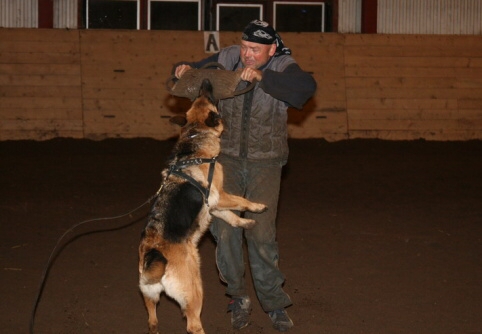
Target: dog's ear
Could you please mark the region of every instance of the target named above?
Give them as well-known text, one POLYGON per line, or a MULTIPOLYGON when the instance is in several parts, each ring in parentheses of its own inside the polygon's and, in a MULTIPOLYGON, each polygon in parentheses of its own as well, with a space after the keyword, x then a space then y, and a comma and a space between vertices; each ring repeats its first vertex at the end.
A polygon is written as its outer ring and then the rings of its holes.
POLYGON ((210 111, 205 121, 205 125, 209 127, 217 127, 220 123, 221 116, 217 113, 213 111, 210 111))
POLYGON ((174 124, 178 125, 182 127, 187 124, 187 120, 185 116, 183 116, 177 115, 179 116, 174 116, 169 119, 170 122, 174 124))

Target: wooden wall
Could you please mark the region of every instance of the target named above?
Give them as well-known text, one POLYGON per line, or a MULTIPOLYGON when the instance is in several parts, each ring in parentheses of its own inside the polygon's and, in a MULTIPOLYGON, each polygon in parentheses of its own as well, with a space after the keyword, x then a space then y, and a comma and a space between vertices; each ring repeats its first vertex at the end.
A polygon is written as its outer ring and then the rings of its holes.
MULTIPOLYGON (((92 30, 24 29, 0 29, 0 140, 14 140, 27 139, 42 140, 58 137, 101 139, 109 137, 148 137, 164 139, 177 135, 178 129, 168 122, 169 116, 187 109, 190 103, 186 99, 170 97, 165 90, 165 82, 174 63, 180 60, 197 60, 205 57, 203 32, 92 30)), ((302 33, 283 33, 283 41, 293 50, 295 58, 306 71, 314 73, 319 89, 302 111, 289 109, 289 135, 296 138, 324 138, 330 141, 353 138, 452 140, 482 139, 482 36, 379 35, 302 33)), ((238 43, 240 33, 221 32, 221 46, 238 43)))
POLYGON ((41 140, 59 136, 81 138, 83 133, 80 54, 79 53, 79 32, 52 30, 38 31, 34 29, 0 29, 0 140, 13 139, 36 139, 41 140))
POLYGON ((346 35, 344 44, 348 131, 350 138, 416 139, 421 138, 439 140, 457 140, 482 139, 482 36, 464 36, 390 35, 346 35))

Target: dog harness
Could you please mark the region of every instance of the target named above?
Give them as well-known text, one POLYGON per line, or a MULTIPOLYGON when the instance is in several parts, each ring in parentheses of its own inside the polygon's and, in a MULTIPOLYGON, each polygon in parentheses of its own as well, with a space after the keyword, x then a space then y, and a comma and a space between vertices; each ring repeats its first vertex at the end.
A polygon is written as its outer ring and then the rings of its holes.
POLYGON ((188 181, 198 189, 203 195, 205 199, 205 204, 209 206, 208 201, 211 186, 214 174, 216 160, 217 156, 210 159, 204 158, 199 158, 177 161, 176 163, 170 164, 168 178, 171 173, 179 177, 183 178, 188 181), (203 187, 200 182, 199 182, 189 175, 183 172, 182 169, 194 165, 200 165, 206 163, 210 163, 207 181, 208 183, 207 187, 203 187))

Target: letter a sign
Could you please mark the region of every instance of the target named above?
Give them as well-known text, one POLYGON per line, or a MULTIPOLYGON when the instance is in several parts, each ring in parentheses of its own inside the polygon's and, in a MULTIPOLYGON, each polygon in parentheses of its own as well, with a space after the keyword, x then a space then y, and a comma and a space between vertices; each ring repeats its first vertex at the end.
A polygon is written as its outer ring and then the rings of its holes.
POLYGON ((219 32, 215 31, 210 31, 212 32, 204 32, 204 38, 205 52, 208 53, 216 53, 220 51, 219 42, 219 32))

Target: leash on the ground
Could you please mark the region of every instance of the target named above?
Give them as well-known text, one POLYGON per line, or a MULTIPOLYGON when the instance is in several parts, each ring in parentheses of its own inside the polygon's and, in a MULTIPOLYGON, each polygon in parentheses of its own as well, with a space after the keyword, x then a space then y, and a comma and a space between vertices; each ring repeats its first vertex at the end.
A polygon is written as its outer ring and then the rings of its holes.
MULTIPOLYGON (((33 307, 30 320, 29 331, 30 334, 34 334, 34 326, 36 313, 41 297, 45 284, 48 273, 52 264, 52 261, 57 251, 59 246, 66 235, 70 233, 75 229, 82 225, 89 223, 94 222, 119 219, 128 216, 132 214, 146 205, 150 203, 154 199, 159 196, 162 189, 162 184, 158 191, 146 201, 137 207, 133 209, 126 213, 117 216, 98 218, 91 219, 80 222, 74 225, 67 230, 62 235, 58 240, 51 253, 48 259, 43 272, 38 289, 35 301, 33 307)), ((121 227, 125 227, 133 223, 131 222, 121 227)))

